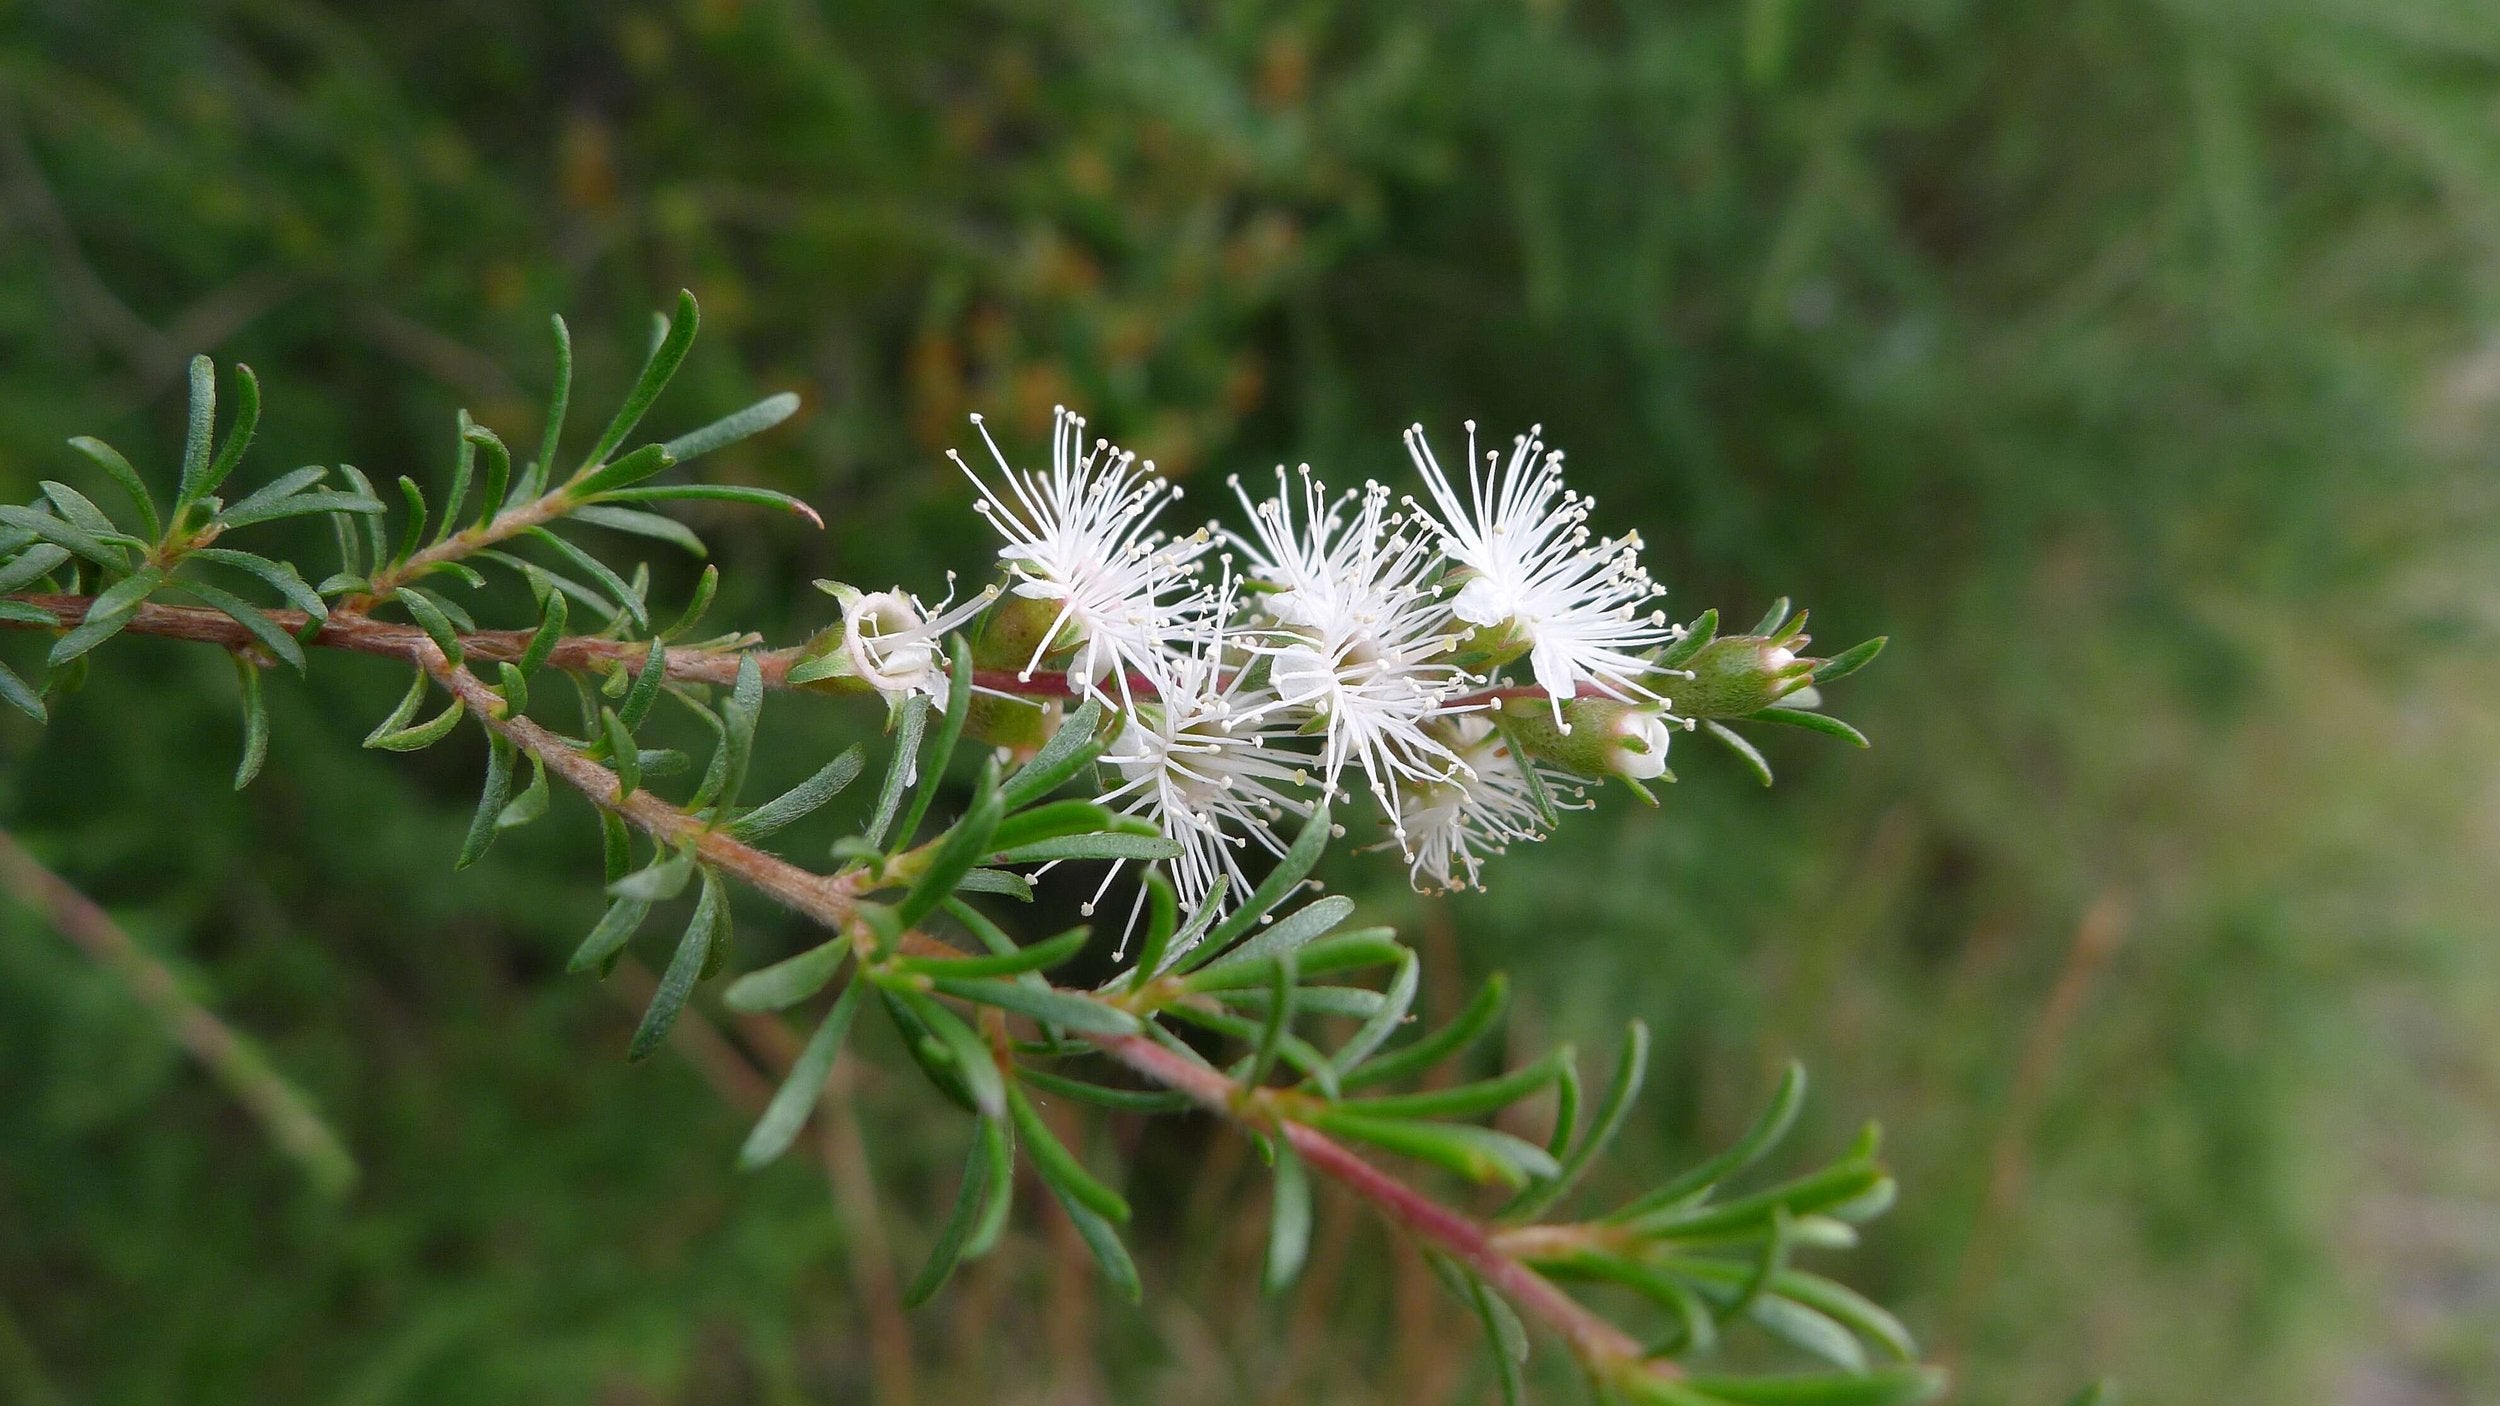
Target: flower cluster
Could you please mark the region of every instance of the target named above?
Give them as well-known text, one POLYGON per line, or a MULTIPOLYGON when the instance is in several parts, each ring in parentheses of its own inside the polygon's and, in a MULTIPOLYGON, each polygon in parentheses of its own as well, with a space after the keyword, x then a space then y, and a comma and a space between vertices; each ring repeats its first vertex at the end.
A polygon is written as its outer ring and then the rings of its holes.
POLYGON ((1005 581, 958 607, 928 609, 902 591, 845 595, 849 671, 891 697, 943 691, 938 636, 987 609, 978 662, 1029 686, 1038 674, 1113 711, 1103 802, 1150 821, 1181 850, 1164 865, 1181 901, 1192 906, 1249 888, 1246 856, 1280 853, 1279 822, 1353 791, 1358 776, 1422 890, 1476 887, 1485 855, 1542 835, 1590 778, 1661 776, 1672 730, 1684 726, 1658 685, 1681 674, 1657 662, 1685 633, 1653 605, 1661 592, 1640 565, 1638 536, 1596 538, 1587 525, 1594 503, 1563 484, 1562 458, 1533 427, 1502 452, 1480 451, 1470 421, 1463 474, 1447 472, 1418 424, 1404 438, 1426 495, 1399 497, 1379 482, 1333 490, 1308 466, 1275 472, 1273 491, 1259 498, 1237 478, 1230 481, 1245 520, 1174 535, 1160 521, 1182 490, 1060 409, 1046 471, 1019 470, 974 416, 996 471, 984 474, 950 454, 977 487, 979 512, 999 531, 1005 581), (1539 738, 1583 734, 1545 758, 1520 740, 1528 721, 1539 738))

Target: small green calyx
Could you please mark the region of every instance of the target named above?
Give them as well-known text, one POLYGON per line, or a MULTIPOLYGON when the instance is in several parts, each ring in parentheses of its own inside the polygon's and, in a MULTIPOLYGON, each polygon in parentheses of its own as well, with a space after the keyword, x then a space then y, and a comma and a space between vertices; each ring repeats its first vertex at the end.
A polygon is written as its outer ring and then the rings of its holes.
POLYGON ((1598 779, 1621 777, 1637 781, 1668 777, 1666 759, 1672 737, 1679 724, 1659 707, 1598 697, 1573 699, 1563 704, 1561 725, 1557 726, 1551 707, 1534 699, 1504 712, 1505 728, 1529 756, 1580 776, 1598 779))
POLYGON ((1652 685, 1669 698, 1676 712, 1692 718, 1746 717, 1810 685, 1816 662, 1796 652, 1808 641, 1802 634, 1783 637, 1745 635, 1723 637, 1710 642, 1682 665, 1691 677, 1652 679, 1652 685))

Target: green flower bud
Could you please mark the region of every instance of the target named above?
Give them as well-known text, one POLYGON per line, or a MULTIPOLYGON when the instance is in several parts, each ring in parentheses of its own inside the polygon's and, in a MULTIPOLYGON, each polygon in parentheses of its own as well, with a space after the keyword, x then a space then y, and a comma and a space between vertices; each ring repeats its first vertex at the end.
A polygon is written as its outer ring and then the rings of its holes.
POLYGON ((1073 626, 1062 625, 1059 638, 1044 646, 1048 633, 1061 619, 1061 602, 1010 593, 1003 594, 984 619, 973 644, 975 662, 984 669, 1011 669, 1021 672, 1073 646, 1077 641, 1073 626))
POLYGON ((1509 729, 1527 755, 1579 775, 1597 778, 1619 776, 1640 782, 1665 775, 1667 754, 1677 724, 1660 707, 1601 698, 1577 698, 1562 705, 1563 725, 1557 728, 1549 705, 1529 699, 1504 714, 1509 729))
POLYGON ((1775 637, 1749 635, 1720 637, 1693 655, 1682 667, 1692 675, 1687 679, 1651 679, 1651 685, 1670 698, 1674 710, 1690 718, 1746 717, 1810 685, 1816 661, 1800 656, 1795 649, 1807 642, 1803 636, 1775 637))

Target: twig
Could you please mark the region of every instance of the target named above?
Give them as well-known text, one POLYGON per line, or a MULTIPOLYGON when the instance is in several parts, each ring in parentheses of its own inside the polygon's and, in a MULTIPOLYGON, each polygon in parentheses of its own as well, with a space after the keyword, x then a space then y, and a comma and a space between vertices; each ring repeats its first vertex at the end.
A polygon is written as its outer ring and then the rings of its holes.
POLYGON ((138 943, 100 906, 38 861, 10 834, 0 829, 0 887, 53 926, 96 963, 119 977, 138 1000, 157 1016, 172 1039, 211 1073, 258 1121, 274 1144, 301 1166, 323 1194, 341 1195, 356 1181, 354 1159, 308 1101, 254 1044, 184 992, 172 972, 138 943))
MULTIPOLYGON (((1673 1376, 1672 1364, 1645 1362, 1642 1345, 1496 1244, 1490 1228, 1386 1174, 1323 1133, 1279 1115, 1268 1096, 1137 1036, 1088 1036, 1111 1058, 1232 1120, 1282 1133, 1311 1168, 1343 1184, 1408 1233, 1470 1268, 1522 1312, 1556 1332, 1591 1370, 1603 1375, 1639 1370, 1673 1376)), ((422 631, 340 609, 307 641, 312 644, 401 659, 426 671, 488 728, 542 761, 550 774, 667 847, 690 847, 708 864, 833 932, 846 931, 860 897, 856 879, 817 874, 723 834, 645 789, 619 799, 614 773, 524 716, 505 716, 502 696, 464 665, 453 665, 422 631)), ((139 608, 126 628, 132 632, 248 648, 249 633, 217 611, 147 604, 139 608)), ((671 649, 667 658, 672 678, 725 683, 735 676, 736 653, 671 649)), ((573 668, 596 662, 640 662, 641 650, 615 640, 566 640, 573 668)), ((516 658, 528 637, 522 632, 486 632, 462 638, 464 650, 481 659, 516 658)), ((83 619, 90 598, 30 595, 13 597, 43 607, 66 628, 83 619)), ((764 654, 767 683, 788 670, 789 653, 764 654)), ((272 611, 272 617, 300 632, 306 620, 293 612, 272 611)))
MULTIPOLYGON (((1582 1362, 1601 1375, 1639 1369, 1671 1375, 1669 1363, 1644 1364, 1641 1344, 1498 1246, 1490 1228, 1392 1177, 1318 1130, 1278 1117, 1265 1095, 1140 1036, 1101 1034, 1087 1037, 1113 1059, 1224 1117, 1281 1132, 1311 1168, 1341 1183, 1409 1233, 1471 1269, 1519 1310, 1559 1334, 1582 1362)), ((619 801, 614 774, 526 717, 502 716, 502 696, 466 668, 452 664, 422 635, 413 647, 413 659, 492 730, 543 761, 550 773, 667 846, 692 845, 702 860, 836 933, 847 930, 859 899, 858 881, 816 874, 709 828, 677 808, 640 789, 619 801)))

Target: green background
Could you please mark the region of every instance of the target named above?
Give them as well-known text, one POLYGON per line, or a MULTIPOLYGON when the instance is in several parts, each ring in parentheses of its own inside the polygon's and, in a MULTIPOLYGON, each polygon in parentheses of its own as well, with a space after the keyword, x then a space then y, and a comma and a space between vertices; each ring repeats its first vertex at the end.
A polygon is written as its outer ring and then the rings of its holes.
MULTIPOLYGON (((1519 982, 1514 1048, 1574 1038, 1599 1061, 1635 1013, 1660 1041, 1624 1168, 1663 1172, 1739 1130, 1792 1054, 1818 1077, 1794 1166, 1882 1119, 1904 1202, 1836 1272, 1899 1308, 1971 1403, 2049 1403, 2107 1372, 2138 1402, 2469 1402, 2500 1393, 2494 928, 2500 902, 2495 437, 2500 435, 2500 12, 2475 0, 1253 3, 81 3, 0 0, 0 481, 88 480, 63 438, 94 432, 160 473, 177 452, 184 358, 249 361, 270 402, 245 482, 309 461, 438 479, 461 405, 516 444, 535 440, 550 311, 572 319, 591 417, 622 390, 652 309, 692 287, 707 333, 651 425, 672 434, 765 392, 798 390, 802 416, 705 470, 805 495, 830 526, 692 507, 728 578, 714 619, 786 642, 828 621, 815 576, 935 592, 988 560, 966 487, 941 458, 977 409, 1030 450, 1063 399, 1216 502, 1223 474, 1305 459, 1343 480, 1401 474, 1400 427, 1544 423, 1610 532, 1637 527, 1680 615, 1801 598, 1829 647, 1886 632, 1893 648, 1832 700, 1877 749, 1773 737, 1774 792, 1691 744, 1659 812, 1620 797, 1490 868, 1488 896, 1425 905, 1378 856, 1337 860, 1334 880, 1425 947, 1437 1007, 1494 968, 1519 982)), ((898 1400, 1223 1402, 1484 1400, 1465 1316, 1369 1222, 1324 1201, 1320 1273, 1281 1302, 1256 1293, 1263 1178, 1220 1130, 1104 1125, 1098 1150, 1133 1165, 1147 1305, 1100 1302, 1067 1233, 1038 1218, 895 1337, 875 1285, 888 1258, 908 1277, 951 1190, 965 1129, 883 1050, 852 1066, 861 1140, 757 1174, 729 1170, 746 1118, 693 1060, 622 1061, 630 1002, 560 965, 599 907, 593 827, 576 806, 451 875, 479 761, 475 736, 412 760, 356 748, 400 684, 378 661, 324 658, 310 683, 272 678, 278 732, 266 776, 233 796, 234 681, 214 650, 117 641, 48 728, 0 717, 0 820, 117 913, 320 1102, 365 1168, 352 1197, 325 1203, 109 978, 19 908, 0 915, 0 1398, 97 1402, 674 1402, 898 1400)), ((875 721, 860 705, 802 699, 768 714, 762 780, 794 779, 875 721)), ((750 962, 793 940, 759 908, 740 934, 750 962)), ((651 552, 662 601, 681 598, 693 568, 651 552)))

